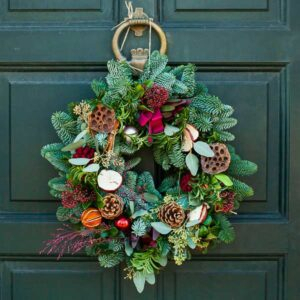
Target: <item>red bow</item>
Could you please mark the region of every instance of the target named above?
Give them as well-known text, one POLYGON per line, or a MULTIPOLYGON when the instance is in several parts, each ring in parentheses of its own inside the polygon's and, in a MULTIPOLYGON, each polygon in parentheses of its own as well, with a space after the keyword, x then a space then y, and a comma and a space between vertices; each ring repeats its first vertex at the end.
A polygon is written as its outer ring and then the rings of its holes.
POLYGON ((149 123, 149 128, 148 128, 150 136, 152 134, 156 134, 164 131, 164 126, 162 121, 163 117, 159 109, 158 109, 153 112, 147 111, 143 111, 140 115, 138 121, 140 125, 144 127, 145 126, 149 123))

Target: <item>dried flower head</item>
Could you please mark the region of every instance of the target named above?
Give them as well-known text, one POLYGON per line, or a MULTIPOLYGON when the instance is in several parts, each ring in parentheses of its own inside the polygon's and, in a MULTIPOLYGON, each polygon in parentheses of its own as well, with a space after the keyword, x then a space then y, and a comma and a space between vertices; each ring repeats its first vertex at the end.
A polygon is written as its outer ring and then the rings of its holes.
POLYGON ((94 201, 96 200, 96 196, 95 192, 83 187, 80 185, 73 185, 71 181, 68 181, 66 185, 67 189, 65 189, 67 190, 62 192, 62 205, 67 208, 72 208, 76 207, 76 205, 80 203, 84 203, 90 201, 94 201))
POLYGON ((150 107, 154 109, 158 109, 167 102, 167 101, 169 97, 169 92, 163 87, 157 84, 153 84, 153 85, 150 89, 146 90, 142 100, 150 107))
POLYGON ((80 103, 73 108, 73 113, 81 118, 82 120, 87 121, 87 118, 89 113, 91 109, 90 105, 85 101, 83 99, 80 103))

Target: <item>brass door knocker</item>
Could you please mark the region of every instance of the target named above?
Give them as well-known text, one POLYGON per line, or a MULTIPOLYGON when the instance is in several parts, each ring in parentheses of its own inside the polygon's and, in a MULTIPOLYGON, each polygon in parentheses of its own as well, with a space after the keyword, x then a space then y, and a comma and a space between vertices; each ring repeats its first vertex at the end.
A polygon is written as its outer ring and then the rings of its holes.
POLYGON ((144 68, 146 62, 151 51, 151 32, 153 28, 158 35, 161 43, 160 52, 161 54, 165 54, 167 50, 167 41, 166 36, 162 28, 158 25, 150 18, 143 12, 143 8, 136 8, 134 13, 131 4, 126 3, 128 10, 128 16, 118 25, 114 28, 117 28, 113 37, 112 42, 112 49, 115 56, 117 60, 123 60, 128 62, 133 69, 141 72, 144 68), (147 26, 149 26, 149 48, 142 48, 132 49, 131 52, 132 57, 130 61, 121 53, 128 34, 131 29, 137 37, 142 36, 147 26), (119 39, 122 32, 127 28, 127 30, 121 48, 119 46, 119 39))

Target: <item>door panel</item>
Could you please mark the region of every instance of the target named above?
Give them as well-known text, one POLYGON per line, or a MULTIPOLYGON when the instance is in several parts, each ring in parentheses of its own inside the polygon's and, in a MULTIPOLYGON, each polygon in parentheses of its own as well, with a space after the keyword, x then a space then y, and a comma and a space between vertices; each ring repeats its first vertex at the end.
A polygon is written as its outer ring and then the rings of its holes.
MULTIPOLYGON (((300 59, 300 2, 296 0, 169 0, 134 0, 134 6, 143 6, 146 12, 162 25, 167 34, 170 63, 174 65, 191 61, 198 66, 198 79, 206 84, 212 93, 217 95, 225 102, 233 105, 239 122, 234 131, 237 138, 236 146, 241 154, 259 165, 259 172, 247 181, 255 187, 255 196, 243 202, 239 215, 232 218, 238 239, 229 246, 221 245, 206 255, 195 254, 193 259, 180 267, 170 266, 158 276, 157 286, 147 287, 143 295, 138 295, 132 283, 123 279, 122 268, 112 270, 100 269, 96 261, 80 255, 60 259, 39 255, 43 243, 58 226, 54 212, 59 203, 48 194, 47 180, 55 174, 50 165, 39 156, 41 146, 56 139, 50 120, 50 114, 65 107, 68 102, 91 96, 89 85, 92 79, 106 74, 106 61, 112 58, 111 43, 112 33, 111 28, 121 21, 127 13, 123 1, 77 0, 39 0, 0 0, 0 136, 1 140, 0 157, 0 300, 81 299, 87 296, 96 299, 167 299, 239 300, 282 299, 295 300, 300 298, 298 279, 300 275, 299 249, 300 211, 299 183, 300 111, 299 63, 300 59)), ((133 39, 129 39, 126 51, 136 46, 133 39)), ((159 45, 154 37, 153 48, 159 45)))

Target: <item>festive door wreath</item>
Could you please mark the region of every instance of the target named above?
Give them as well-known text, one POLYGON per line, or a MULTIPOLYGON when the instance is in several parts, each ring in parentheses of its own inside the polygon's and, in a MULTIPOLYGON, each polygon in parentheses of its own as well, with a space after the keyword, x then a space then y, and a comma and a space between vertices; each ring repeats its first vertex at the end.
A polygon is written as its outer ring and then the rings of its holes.
POLYGON ((171 68, 167 65, 168 57, 155 50, 147 62, 143 73, 134 78, 132 69, 127 62, 109 61, 107 65, 109 73, 104 80, 91 82, 96 96, 92 99, 69 104, 68 112, 57 112, 52 115, 52 123, 62 143, 47 144, 40 152, 59 172, 59 177, 49 180, 50 193, 62 201, 56 212, 57 220, 70 223, 57 231, 53 239, 47 242, 44 251, 49 254, 55 252, 61 256, 64 252, 75 253, 85 248, 87 255, 97 257, 101 267, 113 267, 124 261, 126 265, 125 270, 127 278, 133 279, 138 291, 142 291, 146 282, 155 284, 155 274, 172 259, 178 266, 191 257, 190 250, 206 253, 209 247, 221 242, 230 243, 234 238, 234 231, 227 216, 235 213, 242 199, 253 195, 253 189, 237 178, 255 173, 258 167, 252 162, 240 158, 232 145, 224 144, 234 139, 233 133, 226 131, 238 122, 232 117, 233 107, 222 103, 218 97, 209 94, 207 88, 195 80, 195 66, 191 64, 171 68), (137 156, 139 150, 146 147, 152 149, 155 162, 162 168, 164 176, 156 189, 152 175, 147 171, 139 173, 132 169, 142 160, 137 156))

